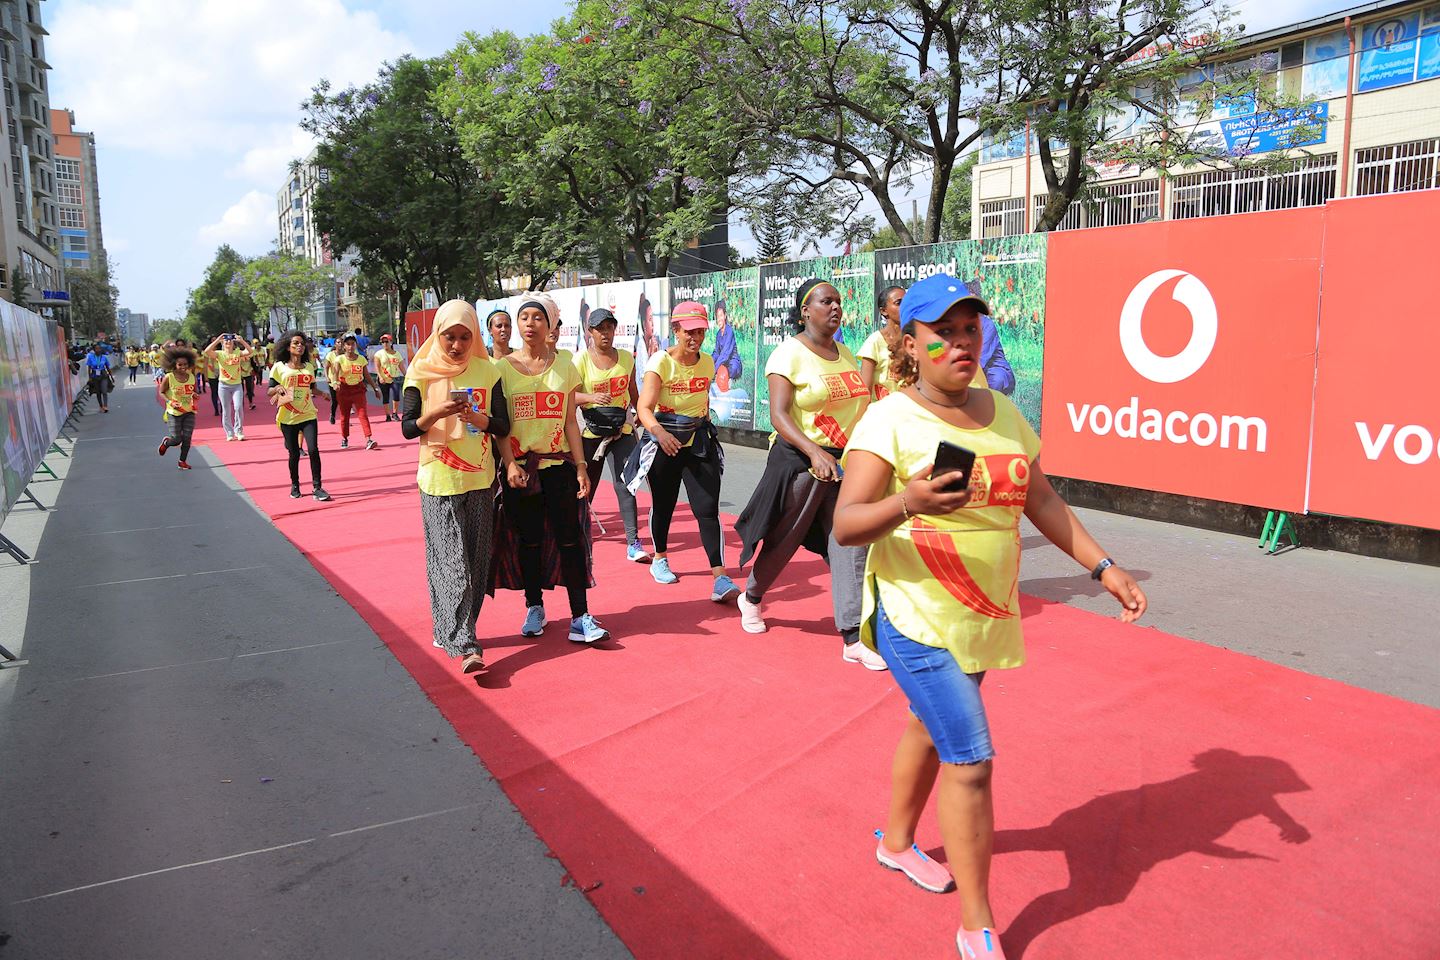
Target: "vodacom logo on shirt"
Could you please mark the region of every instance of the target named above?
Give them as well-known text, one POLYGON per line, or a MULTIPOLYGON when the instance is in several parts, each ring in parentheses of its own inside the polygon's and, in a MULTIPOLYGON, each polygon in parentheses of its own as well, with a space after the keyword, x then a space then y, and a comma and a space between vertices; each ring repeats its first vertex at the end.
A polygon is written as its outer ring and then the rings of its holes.
MULTIPOLYGON (((1155 270, 1133 286, 1121 307, 1118 326, 1119 342, 1125 361, 1136 374, 1153 384, 1181 384, 1201 371, 1215 350, 1220 330, 1220 313, 1212 294, 1200 277, 1181 269, 1155 270), (1142 325, 1147 307, 1162 287, 1173 281, 1171 298, 1188 312, 1191 324, 1190 339, 1178 353, 1168 356, 1157 354, 1146 342, 1142 325)), ((1168 393, 1142 399, 1138 393, 1118 404, 1066 402, 1071 427, 1075 432, 1140 441, 1230 449, 1265 453, 1269 428, 1264 418, 1231 412, 1189 411, 1161 401, 1168 393)), ((1225 397, 1215 394, 1209 399, 1223 404, 1225 397)))

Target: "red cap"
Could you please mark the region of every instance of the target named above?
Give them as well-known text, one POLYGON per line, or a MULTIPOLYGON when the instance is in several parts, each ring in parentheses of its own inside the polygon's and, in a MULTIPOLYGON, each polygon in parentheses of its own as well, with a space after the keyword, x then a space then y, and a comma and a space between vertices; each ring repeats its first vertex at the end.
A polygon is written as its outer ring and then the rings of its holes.
POLYGON ((708 312, 704 305, 691 299, 677 304, 671 309, 670 320, 673 325, 678 325, 683 331, 705 330, 709 327, 708 312))

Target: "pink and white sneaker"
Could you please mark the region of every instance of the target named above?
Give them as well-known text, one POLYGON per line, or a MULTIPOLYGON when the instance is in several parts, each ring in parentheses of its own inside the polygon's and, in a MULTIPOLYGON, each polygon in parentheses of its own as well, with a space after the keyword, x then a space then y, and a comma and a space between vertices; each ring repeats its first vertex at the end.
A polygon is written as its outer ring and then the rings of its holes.
POLYGON ((879 863, 888 869, 902 872, 916 885, 930 892, 945 893, 953 889, 955 885, 952 876, 946 867, 929 858, 913 843, 908 850, 897 854, 886 849, 883 843, 883 831, 875 830, 877 841, 876 858, 879 863))
POLYGON ((962 928, 957 934, 957 945, 961 957, 967 960, 1005 960, 1005 955, 1000 945, 997 934, 990 928, 983 928, 979 931, 969 931, 962 928))

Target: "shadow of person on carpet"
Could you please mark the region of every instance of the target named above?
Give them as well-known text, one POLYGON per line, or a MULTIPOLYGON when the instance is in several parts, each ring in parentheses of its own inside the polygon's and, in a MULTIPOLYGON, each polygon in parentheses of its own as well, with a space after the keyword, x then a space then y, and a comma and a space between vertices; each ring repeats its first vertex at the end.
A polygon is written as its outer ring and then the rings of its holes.
POLYGON ((572 654, 585 653, 592 651, 622 651, 625 646, 613 637, 602 642, 590 645, 570 642, 564 634, 568 627, 568 618, 562 623, 550 622, 545 634, 537 638, 515 638, 515 642, 481 640, 487 669, 473 675, 476 686, 486 689, 504 689, 512 686, 512 676, 525 668, 572 654), (499 649, 517 647, 528 644, 523 650, 492 658, 491 653, 499 649))
MULTIPOLYGON (((1082 571, 1075 575, 1057 577, 1021 579, 1019 586, 1021 593, 1026 593, 1059 603, 1066 603, 1079 597, 1096 597, 1108 595, 1108 591, 1103 584, 1090 578, 1082 571)), ((1134 568, 1126 568, 1126 572, 1130 573, 1138 582, 1145 582, 1151 579, 1153 574, 1146 570, 1134 568)))
POLYGON ((1223 845, 1219 839, 1242 822, 1261 816, 1278 828, 1280 841, 1297 845, 1310 839, 1310 832, 1279 805, 1277 795, 1311 790, 1286 761, 1216 748, 1194 756, 1195 771, 1173 779, 1100 796, 1057 816, 1049 826, 996 832, 995 854, 1023 851, 1062 851, 1069 871, 1069 887, 1042 894, 1025 906, 1002 931, 1008 958, 1019 960, 1039 935, 1092 910, 1125 902, 1147 870, 1188 853, 1228 860, 1276 860, 1270 856, 1223 845))

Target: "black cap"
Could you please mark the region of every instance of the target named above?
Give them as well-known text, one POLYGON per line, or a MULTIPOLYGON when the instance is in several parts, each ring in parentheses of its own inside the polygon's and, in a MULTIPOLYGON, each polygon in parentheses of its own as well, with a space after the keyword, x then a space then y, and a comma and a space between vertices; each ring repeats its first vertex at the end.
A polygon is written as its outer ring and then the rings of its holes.
POLYGON ((590 311, 587 318, 587 326, 592 329, 597 328, 607 321, 618 322, 612 311, 607 308, 601 307, 590 311))

